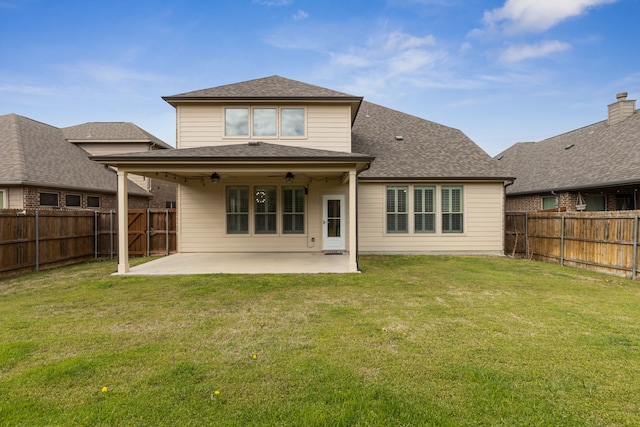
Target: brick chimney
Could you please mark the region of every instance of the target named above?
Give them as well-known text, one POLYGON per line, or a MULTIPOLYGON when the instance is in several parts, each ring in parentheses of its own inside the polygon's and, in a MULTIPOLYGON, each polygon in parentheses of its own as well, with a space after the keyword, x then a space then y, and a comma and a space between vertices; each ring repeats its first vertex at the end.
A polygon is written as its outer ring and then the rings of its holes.
POLYGON ((618 123, 622 121, 634 113, 636 108, 636 100, 627 100, 628 92, 621 92, 616 95, 617 102, 613 103, 608 106, 608 124, 611 125, 618 123))

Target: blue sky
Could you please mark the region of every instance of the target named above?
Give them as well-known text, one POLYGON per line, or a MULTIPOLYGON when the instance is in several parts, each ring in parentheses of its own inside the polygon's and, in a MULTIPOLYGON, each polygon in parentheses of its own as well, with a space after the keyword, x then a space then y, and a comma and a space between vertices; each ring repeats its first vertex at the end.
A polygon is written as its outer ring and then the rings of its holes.
POLYGON ((462 130, 492 156, 519 141, 536 141, 606 119, 607 105, 615 101, 615 93, 627 91, 630 99, 640 99, 640 24, 640 0, 219 0, 204 1, 150 0, 69 1, 65 0, 0 0, 0 114, 15 113, 59 127, 94 121, 131 121, 171 144, 175 145, 175 110, 160 97, 276 74, 359 96, 379 104, 462 130))

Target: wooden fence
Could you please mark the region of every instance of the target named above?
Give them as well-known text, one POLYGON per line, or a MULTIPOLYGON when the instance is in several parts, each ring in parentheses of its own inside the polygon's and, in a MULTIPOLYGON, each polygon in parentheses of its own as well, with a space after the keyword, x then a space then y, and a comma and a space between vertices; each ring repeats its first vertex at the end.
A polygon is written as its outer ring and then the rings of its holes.
MULTIPOLYGON (((4 276, 81 262, 91 259, 117 259, 118 236, 116 212, 26 210, 0 210, 0 276, 4 276)), ((129 254, 133 256, 166 255, 176 252, 176 209, 129 210, 128 216, 129 254)))
POLYGON ((611 211, 609 212, 507 213, 505 227, 505 253, 509 255, 559 264, 572 267, 587 269, 624 276, 635 279, 638 271, 639 217, 640 211, 611 211))

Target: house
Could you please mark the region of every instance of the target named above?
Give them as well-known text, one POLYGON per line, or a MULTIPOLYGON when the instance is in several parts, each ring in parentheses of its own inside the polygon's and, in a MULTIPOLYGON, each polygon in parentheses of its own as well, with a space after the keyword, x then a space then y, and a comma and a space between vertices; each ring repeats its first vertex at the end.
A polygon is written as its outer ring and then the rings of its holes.
POLYGON ((640 184, 640 115, 635 107, 635 100, 627 100, 627 93, 617 93, 617 101, 608 106, 608 119, 534 143, 518 143, 496 156, 500 163, 517 178, 513 184, 507 187, 507 211, 516 212, 552 209, 571 211, 595 211, 634 210, 639 208, 638 191, 640 184))
MULTIPOLYGON (((56 209, 60 208, 106 210, 117 209, 117 177, 115 171, 90 160, 85 151, 67 141, 61 129, 15 114, 0 115, 0 196, 0 209, 56 209)), ((132 207, 147 207, 152 194, 130 181, 128 185, 129 202, 132 207)))
MULTIPOLYGON (((512 179, 499 170, 499 164, 460 131, 368 102, 359 97, 277 76, 259 79, 164 97, 176 109, 177 139, 176 149, 130 154, 95 156, 94 160, 117 168, 121 193, 126 187, 126 177, 131 173, 178 182, 177 211, 178 251, 199 253, 296 252, 343 254, 349 258, 349 271, 357 272, 357 253, 434 253, 503 254, 504 185, 512 179)), ((122 238, 119 242, 119 274, 129 271, 126 242, 122 238)), ((119 212, 126 211, 126 199, 121 196, 119 212)), ((126 218, 119 214, 118 221, 124 226, 126 218)))
MULTIPOLYGON (((131 122, 90 122, 61 129, 67 141, 81 148, 91 156, 100 155, 172 149, 174 148, 131 122)), ((176 192, 176 183, 130 174, 129 178, 140 187, 151 193, 152 197, 148 203, 148 208, 175 208, 176 192)))

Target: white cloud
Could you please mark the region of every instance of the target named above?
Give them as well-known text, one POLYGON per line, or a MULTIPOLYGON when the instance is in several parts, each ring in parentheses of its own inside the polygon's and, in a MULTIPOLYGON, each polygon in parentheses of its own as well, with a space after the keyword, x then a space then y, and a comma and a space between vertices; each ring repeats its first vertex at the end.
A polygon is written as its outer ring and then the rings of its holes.
POLYGON ((394 32, 385 37, 387 38, 384 48, 388 50, 400 50, 425 46, 430 46, 435 45, 435 39, 431 34, 424 37, 417 37, 401 32, 394 32))
POLYGON ((487 28, 494 28, 499 25, 506 31, 512 33, 535 32, 542 32, 569 18, 583 14, 593 7, 616 2, 618 0, 507 0, 503 7, 484 12, 483 22, 487 28))
POLYGON ((502 62, 518 62, 526 59, 539 58, 567 50, 571 48, 570 44, 554 40, 552 41, 546 41, 536 44, 532 44, 514 45, 507 48, 500 54, 499 59, 502 62))
POLYGON ((300 21, 308 18, 309 16, 310 15, 306 12, 302 10, 298 10, 293 16, 294 21, 300 21))

